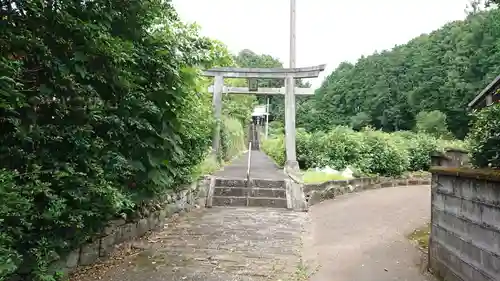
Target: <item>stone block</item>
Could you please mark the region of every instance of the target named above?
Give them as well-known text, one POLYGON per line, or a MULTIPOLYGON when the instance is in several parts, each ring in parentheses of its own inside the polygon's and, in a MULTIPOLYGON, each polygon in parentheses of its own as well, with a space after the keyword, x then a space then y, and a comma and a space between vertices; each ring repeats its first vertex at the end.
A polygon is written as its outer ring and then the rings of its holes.
POLYGON ((148 227, 150 230, 154 230, 158 229, 160 225, 159 220, 159 211, 157 212, 151 213, 149 217, 147 218, 148 222, 148 227))
POLYGON ((148 220, 144 218, 142 219, 140 219, 137 223, 137 233, 136 233, 138 237, 142 236, 148 232, 150 230, 148 220))
POLYGON ((65 267, 72 269, 77 267, 79 263, 80 252, 80 248, 77 249, 72 251, 65 257, 65 267))
POLYGON ((100 241, 98 240, 93 242, 85 244, 81 247, 81 249, 79 259, 79 264, 84 266, 93 264, 94 263, 98 260, 99 256, 100 245, 100 241))
POLYGON ((385 182, 381 183, 381 187, 384 188, 388 187, 392 187, 393 185, 392 181, 387 181, 389 182, 385 182))
POLYGON ((473 281, 489 281, 496 280, 490 276, 488 276, 482 272, 477 270, 476 269, 473 273, 473 281))
POLYGON ((400 180, 396 180, 396 185, 399 186, 407 186, 408 184, 408 180, 404 179, 398 179, 400 180))
POLYGON ((491 276, 499 276, 500 278, 500 257, 492 254, 491 252, 483 251, 481 251, 481 264, 487 274, 491 276))
POLYGON ((419 183, 419 181, 415 179, 409 179, 408 181, 408 185, 412 186, 413 185, 418 185, 419 183))
POLYGON ((460 215, 476 223, 480 224, 483 211, 483 210, 485 206, 475 202, 463 199, 461 203, 461 206, 459 214, 460 215))
POLYGON ((460 213, 462 203, 462 199, 460 198, 450 196, 446 196, 444 201, 445 205, 444 206, 444 210, 450 213, 455 215, 459 215, 460 213))
POLYGON ((105 228, 104 233, 104 235, 108 235, 117 231, 118 228, 126 223, 127 222, 123 219, 116 219, 118 220, 113 220, 109 222, 105 228))
POLYGON ((230 197, 214 196, 213 199, 213 205, 216 206, 247 206, 247 198, 245 197, 230 197))
POLYGON ((160 224, 163 224, 168 215, 167 210, 168 209, 164 209, 160 210, 158 215, 160 224))
POLYGON ((440 175, 439 178, 439 180, 436 185, 436 188, 439 193, 450 195, 454 194, 454 177, 440 175))
POLYGON ((419 185, 431 185, 431 179, 420 179, 419 181, 419 185))
POLYGON ((472 223, 467 223, 466 226, 466 230, 465 235, 463 238, 468 241, 473 241, 475 245, 476 245, 484 249, 491 249, 493 242, 492 244, 494 237, 494 231, 491 230, 472 223))
POLYGON ((444 210, 445 208, 445 195, 444 195, 437 193, 433 195, 433 200, 432 204, 434 208, 438 208, 440 210, 444 210))
POLYGON ((99 255, 100 257, 104 257, 110 254, 114 250, 114 246, 118 243, 116 242, 118 234, 118 233, 113 233, 111 234, 101 238, 100 241, 99 255))
POLYGON ((260 207, 281 208, 287 208, 287 203, 286 199, 282 199, 276 198, 277 199, 265 198, 249 198, 248 201, 248 206, 260 207))
POLYGON ((500 208, 494 207, 493 206, 481 205, 482 216, 481 217, 483 223, 487 225, 497 229, 500 230, 500 208))
POLYGON ((200 207, 205 207, 206 203, 206 198, 202 197, 201 197, 196 200, 196 204, 200 207))
POLYGON ((316 191, 312 191, 309 195, 310 195, 309 198, 308 204, 311 206, 318 203, 322 201, 322 195, 321 193, 316 191))
POLYGON ((500 256, 500 232, 496 231, 494 231, 492 235, 493 239, 491 241, 490 247, 491 251, 499 256, 500 256))
POLYGON ((285 188, 285 181, 283 180, 271 180, 259 179, 256 179, 252 180, 252 185, 250 186, 261 188, 285 188))
POLYGON ((137 223, 128 223, 120 227, 120 229, 119 233, 117 237, 117 243, 121 243, 137 237, 137 223))
POLYGON ((481 265, 481 254, 482 250, 472 243, 464 241, 461 240, 455 237, 453 237, 453 239, 458 240, 462 242, 461 248, 456 249, 457 251, 463 255, 465 260, 473 264, 481 265))

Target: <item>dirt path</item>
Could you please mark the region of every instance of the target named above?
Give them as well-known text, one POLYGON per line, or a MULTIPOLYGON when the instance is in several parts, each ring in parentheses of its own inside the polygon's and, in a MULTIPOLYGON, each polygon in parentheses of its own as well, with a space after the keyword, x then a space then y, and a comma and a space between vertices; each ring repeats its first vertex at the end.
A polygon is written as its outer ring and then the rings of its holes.
POLYGON ((310 281, 389 281, 393 280, 404 281, 416 281, 433 280, 428 277, 422 275, 420 267, 422 255, 407 239, 406 235, 430 220, 430 188, 425 186, 389 188, 346 195, 311 207, 309 212, 311 221, 310 230, 310 237, 305 242, 306 259, 310 266, 318 270, 310 281))

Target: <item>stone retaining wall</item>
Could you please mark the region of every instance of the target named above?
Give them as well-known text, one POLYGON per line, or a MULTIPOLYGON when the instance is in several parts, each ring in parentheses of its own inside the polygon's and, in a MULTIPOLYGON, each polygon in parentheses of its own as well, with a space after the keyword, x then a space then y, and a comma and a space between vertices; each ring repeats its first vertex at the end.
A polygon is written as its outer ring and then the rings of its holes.
POLYGON ((432 225, 429 248, 429 262, 431 270, 446 281, 487 281, 500 280, 500 171, 464 168, 434 167, 432 181, 432 210, 431 221, 432 225))
POLYGON ((348 180, 340 180, 330 181, 319 184, 304 184, 304 193, 309 206, 311 206, 325 200, 331 199, 347 193, 358 192, 363 190, 384 188, 389 187, 415 185, 430 185, 431 181, 430 175, 429 177, 424 176, 422 177, 418 177, 406 179, 404 178, 399 179, 395 178, 386 178, 382 177, 370 178, 359 178, 348 180))
POLYGON ((206 191, 209 179, 205 178, 189 186, 180 189, 181 191, 166 194, 156 202, 144 206, 138 210, 129 218, 119 219, 110 221, 102 234, 95 237, 95 239, 75 250, 65 257, 53 263, 52 267, 56 270, 61 270, 66 274, 70 273, 75 270, 78 266, 86 266, 94 264, 100 259, 107 257, 114 250, 116 245, 138 238, 146 234, 148 231, 161 229, 164 225, 167 219, 175 214, 189 211, 196 207, 205 207, 206 191))

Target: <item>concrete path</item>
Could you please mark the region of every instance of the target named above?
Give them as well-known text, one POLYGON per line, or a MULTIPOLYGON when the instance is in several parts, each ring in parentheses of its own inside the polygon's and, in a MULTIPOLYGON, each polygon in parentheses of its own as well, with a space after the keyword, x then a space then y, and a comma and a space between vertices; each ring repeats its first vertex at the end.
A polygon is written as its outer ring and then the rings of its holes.
POLYGON ((155 233, 138 246, 144 249, 137 254, 123 258, 102 273, 86 273, 70 281, 209 281, 275 281, 282 280, 286 281, 297 280, 291 277, 298 268, 301 256, 302 231, 307 217, 306 213, 294 212, 278 209, 252 208, 226 208, 222 207, 205 210, 197 210, 180 217, 178 221, 165 226, 165 230, 155 233))
POLYGON ((318 270, 310 281, 416 281, 433 280, 422 275, 420 268, 422 254, 407 240, 406 235, 430 221, 430 188, 425 186, 413 186, 381 189, 362 192, 357 194, 349 194, 311 207, 309 212, 311 221, 310 236, 305 242, 306 259, 312 268, 318 270))
MULTIPOLYGON (((251 154, 251 178, 258 179, 281 180, 286 178, 284 171, 275 164, 267 155, 260 151, 254 150, 251 154)), ((238 178, 242 179, 246 178, 247 169, 248 165, 248 152, 233 161, 228 165, 223 168, 224 169, 213 174, 217 177, 224 178, 238 178)))

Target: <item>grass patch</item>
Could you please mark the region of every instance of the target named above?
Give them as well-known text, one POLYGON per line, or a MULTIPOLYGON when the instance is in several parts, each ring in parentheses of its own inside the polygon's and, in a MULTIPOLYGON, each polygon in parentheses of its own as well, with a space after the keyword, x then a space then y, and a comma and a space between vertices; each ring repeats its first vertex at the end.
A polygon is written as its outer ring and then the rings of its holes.
POLYGON ((334 180, 346 180, 346 178, 341 175, 335 174, 331 174, 322 172, 314 171, 305 171, 303 175, 303 179, 304 183, 309 184, 316 184, 334 180))
POLYGON ((428 251, 429 243, 429 239, 431 228, 430 223, 429 223, 425 225, 425 226, 415 230, 412 234, 410 234, 408 238, 415 243, 416 243, 421 250, 426 252, 428 251))

